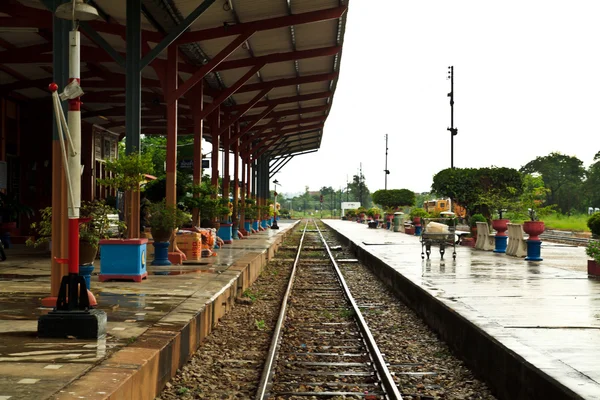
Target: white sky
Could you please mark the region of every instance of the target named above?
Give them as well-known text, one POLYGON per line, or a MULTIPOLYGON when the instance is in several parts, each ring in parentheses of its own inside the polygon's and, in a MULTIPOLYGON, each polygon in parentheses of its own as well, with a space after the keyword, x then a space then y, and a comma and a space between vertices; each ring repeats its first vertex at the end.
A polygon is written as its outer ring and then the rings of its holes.
POLYGON ((549 1, 515 0, 496 2, 477 0, 446 1, 351 0, 350 4, 339 80, 331 112, 327 120, 320 150, 316 153, 295 157, 275 177, 281 184, 280 191, 284 193, 303 191, 307 184, 314 191, 323 186, 345 187, 346 179, 357 173, 360 162, 370 192, 384 188, 385 133, 389 133, 388 189, 405 188, 419 192, 430 190, 433 174, 450 166, 450 118, 448 66, 455 65, 455 124, 459 133, 454 139, 454 163, 456 167, 472 167, 501 166, 518 168, 534 158, 555 151, 579 157, 587 168, 600 148, 598 137, 598 116, 600 112, 600 23, 600 0, 549 1))

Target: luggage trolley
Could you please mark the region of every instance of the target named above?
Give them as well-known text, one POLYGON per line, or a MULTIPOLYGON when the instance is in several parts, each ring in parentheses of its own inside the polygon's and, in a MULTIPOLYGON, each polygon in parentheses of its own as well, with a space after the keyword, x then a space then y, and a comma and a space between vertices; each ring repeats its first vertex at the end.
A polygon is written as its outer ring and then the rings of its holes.
POLYGON ((452 246, 453 252, 453 259, 456 259, 456 234, 457 218, 453 216, 448 217, 434 218, 423 218, 423 230, 421 236, 421 241, 422 247, 421 258, 424 259, 426 254, 428 260, 431 253, 431 245, 439 245, 441 259, 443 259, 447 246, 452 246))

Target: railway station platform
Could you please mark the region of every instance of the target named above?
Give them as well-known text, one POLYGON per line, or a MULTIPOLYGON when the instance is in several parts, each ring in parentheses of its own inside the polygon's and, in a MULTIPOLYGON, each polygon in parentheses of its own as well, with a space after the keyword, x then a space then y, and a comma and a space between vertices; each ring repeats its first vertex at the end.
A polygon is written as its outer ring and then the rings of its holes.
POLYGON ((152 275, 152 267, 148 266, 150 277, 140 283, 124 281, 99 282, 97 275, 92 277, 91 288, 98 301, 98 308, 105 311, 108 317, 106 337, 98 340, 58 339, 37 339, 37 318, 50 309, 40 307, 41 299, 50 293, 50 263, 48 254, 25 249, 7 249, 8 260, 0 264, 0 400, 87 399, 153 399, 166 383, 187 360, 224 314, 232 307, 235 300, 257 277, 295 224, 291 221, 279 221, 279 231, 269 229, 252 235, 243 240, 237 240, 217 251, 217 257, 203 258, 199 262, 171 267, 172 275, 152 275))
POLYGON ((523 259, 457 245, 457 258, 453 261, 451 249, 447 249, 444 260, 440 259, 439 249, 434 247, 429 261, 421 259, 421 245, 418 237, 381 229, 368 229, 366 224, 337 220, 322 220, 353 247, 358 259, 370 265, 375 272, 442 337, 478 376, 483 377, 500 399, 600 399, 600 281, 588 278, 586 269, 587 259, 584 248, 543 242, 542 247, 543 262, 530 262, 523 259))

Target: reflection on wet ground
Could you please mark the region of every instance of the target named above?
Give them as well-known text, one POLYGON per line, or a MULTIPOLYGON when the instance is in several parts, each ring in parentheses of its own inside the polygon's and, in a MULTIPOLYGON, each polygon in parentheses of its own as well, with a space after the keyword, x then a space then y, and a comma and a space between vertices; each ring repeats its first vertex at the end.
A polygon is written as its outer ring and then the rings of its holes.
POLYGON ((278 232, 268 230, 258 235, 251 241, 241 241, 217 251, 218 256, 168 267, 148 266, 149 278, 139 283, 128 281, 112 281, 100 283, 97 276, 101 266, 96 260, 91 289, 99 304, 98 309, 106 311, 108 322, 105 336, 98 340, 60 339, 42 339, 37 337, 37 320, 51 309, 41 307, 41 300, 50 294, 50 265, 48 253, 28 254, 25 248, 13 249, 6 262, 0 264, 0 400, 45 399, 114 353, 135 342, 149 327, 156 326, 177 331, 184 322, 175 309, 192 296, 194 307, 200 307, 222 289, 238 271, 227 272, 233 263, 249 252, 263 252, 272 244, 278 232), (152 275, 162 271, 169 275, 152 275))

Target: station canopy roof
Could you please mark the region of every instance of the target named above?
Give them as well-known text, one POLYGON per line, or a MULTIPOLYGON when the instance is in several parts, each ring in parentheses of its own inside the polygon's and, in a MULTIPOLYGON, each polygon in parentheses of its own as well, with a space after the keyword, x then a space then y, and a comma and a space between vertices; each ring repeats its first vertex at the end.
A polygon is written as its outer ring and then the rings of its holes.
MULTIPOLYGON (((255 32, 245 40, 204 78, 204 100, 206 108, 215 99, 225 96, 245 74, 251 77, 221 105, 222 120, 235 118, 251 102, 257 104, 238 119, 242 128, 259 140, 274 143, 270 153, 271 157, 302 153, 319 149, 325 122, 331 107, 340 67, 348 0, 216 0, 178 38, 180 87, 204 65, 210 62, 235 39, 240 40, 250 31, 255 32)), ((89 4, 97 8, 101 19, 87 23, 89 29, 81 29, 81 85, 84 91, 82 111, 82 120, 124 136, 125 128, 126 0, 88 0, 89 4), (106 51, 107 44, 114 52, 106 51)), ((41 101, 49 98, 48 84, 52 81, 52 0, 1 0, 0 8, 0 96, 9 95, 25 101, 41 101)), ((203 0, 142 0, 142 58, 201 4, 203 0)), ((166 69, 167 53, 164 49, 153 62, 142 70, 142 134, 166 134, 166 104, 159 74, 166 69)), ((191 89, 179 99, 178 135, 194 133, 190 101, 193 93, 191 89)), ((211 139, 210 129, 204 124, 205 137, 211 139)))

